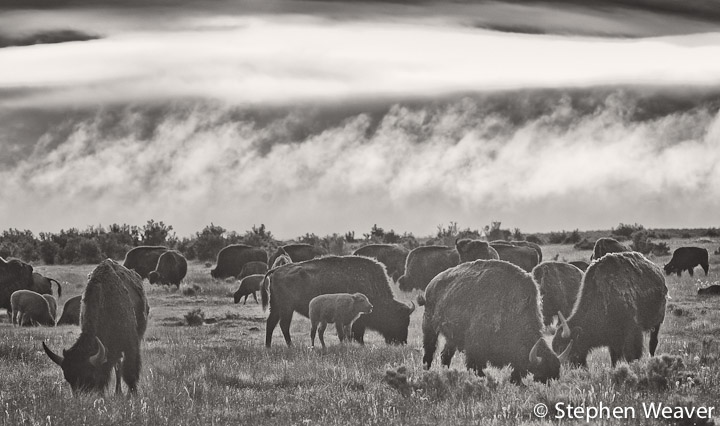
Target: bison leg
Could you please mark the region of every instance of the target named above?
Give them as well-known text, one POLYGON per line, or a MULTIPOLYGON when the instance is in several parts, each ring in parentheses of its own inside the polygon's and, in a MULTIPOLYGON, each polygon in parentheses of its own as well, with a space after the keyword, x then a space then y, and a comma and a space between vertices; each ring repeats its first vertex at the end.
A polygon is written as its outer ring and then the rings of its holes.
POLYGON ((456 351, 456 347, 448 342, 446 342, 443 350, 441 353, 441 364, 449 368, 453 357, 456 351))
POLYGON ((249 294, 246 294, 244 297, 243 305, 244 305, 248 302, 247 301, 249 294))
POLYGON ((626 336, 623 351, 623 357, 627 362, 631 362, 640 359, 642 356, 642 349, 643 335, 642 330, 638 329, 631 330, 626 336))
POLYGON ((339 341, 342 342, 345 340, 345 331, 344 326, 341 321, 337 320, 335 324, 337 333, 338 335, 339 341))
POLYGON ((124 353, 121 365, 122 373, 122 377, 128 387, 129 394, 137 394, 137 384, 140 374, 141 362, 139 348, 139 346, 132 350, 124 353))
POLYGON ((280 319, 280 315, 279 314, 278 309, 272 309, 272 306, 266 323, 266 347, 271 347, 272 335, 280 319))
POLYGON ((430 369, 434 356, 435 352, 437 348, 438 332, 430 327, 423 324, 423 347, 424 351, 423 360, 423 365, 425 369, 430 369))
POLYGON ((364 334, 366 326, 365 323, 366 320, 362 316, 354 322, 352 326, 352 338, 360 344, 364 344, 364 334))
POLYGON ((609 347, 609 350, 611 359, 611 363, 613 367, 617 364, 616 363, 623 357, 622 349, 615 348, 613 347, 609 347))
POLYGON ((687 269, 690 276, 692 277, 694 276, 694 272, 693 269, 695 268, 689 268, 687 269))
POLYGON ((291 346, 290 326, 292 319, 294 311, 290 310, 285 312, 281 312, 280 317, 280 327, 284 337, 287 345, 291 346))
POLYGON ((662 323, 658 324, 652 329, 650 333, 649 348, 649 352, 651 356, 654 356, 658 343, 658 335, 661 324, 662 323))
POLYGON ((676 269, 676 273, 678 277, 680 277, 682 273, 682 269, 678 269, 677 271, 676 269))
POLYGON ((259 304, 258 300, 256 296, 256 292, 254 292, 252 293, 254 300, 255 300, 257 304, 259 304))
POLYGON ((324 349, 326 346, 324 340, 324 333, 328 324, 324 321, 322 321, 319 326, 318 332, 318 336, 322 346, 324 349))
POLYGON ((703 269, 706 276, 708 275, 709 269, 709 264, 707 263, 703 263, 705 264, 701 264, 702 269, 703 269))
POLYGON ((116 381, 115 393, 117 394, 121 394, 122 392, 121 379, 121 372, 120 374, 121 366, 121 362, 117 362, 119 363, 114 366, 114 369, 116 381))

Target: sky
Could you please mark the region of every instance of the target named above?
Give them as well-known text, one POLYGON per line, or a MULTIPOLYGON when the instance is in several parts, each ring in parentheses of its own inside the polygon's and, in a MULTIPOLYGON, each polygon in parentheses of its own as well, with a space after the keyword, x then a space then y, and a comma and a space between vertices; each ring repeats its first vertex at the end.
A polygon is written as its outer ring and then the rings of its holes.
POLYGON ((525 231, 606 229, 621 223, 641 223, 648 227, 716 227, 720 195, 720 60, 719 21, 698 2, 663 11, 624 7, 620 1, 584 9, 571 3, 363 3, 283 1, 220 1, 208 8, 169 0, 123 3, 99 0, 90 2, 29 3, 0 13, 0 120, 0 225, 37 232, 115 223, 144 224, 149 218, 171 224, 179 236, 188 236, 211 223, 240 232, 263 222, 275 236, 287 239, 305 234, 364 233, 373 225, 427 236, 450 221, 476 229, 496 220, 525 231))

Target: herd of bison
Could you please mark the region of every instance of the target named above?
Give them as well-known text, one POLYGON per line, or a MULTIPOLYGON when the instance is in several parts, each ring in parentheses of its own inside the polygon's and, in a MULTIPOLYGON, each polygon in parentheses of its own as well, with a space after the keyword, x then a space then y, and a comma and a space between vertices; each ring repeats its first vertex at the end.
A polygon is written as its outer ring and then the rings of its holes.
MULTIPOLYGON (((349 256, 329 256, 323 249, 304 244, 280 246, 270 257, 264 249, 238 244, 221 249, 211 276, 216 279, 237 278, 240 284, 234 295, 235 303, 260 291, 263 310, 270 306, 266 326, 266 346, 271 346, 274 328, 279 324, 286 343, 291 345, 290 326, 294 312, 312 319, 312 344, 317 330, 324 348, 323 332, 328 323, 335 323, 339 339, 349 338, 362 344, 366 327, 381 334, 388 344, 406 344, 410 317, 417 307, 397 300, 389 284, 396 280, 401 291, 421 290, 416 304, 425 307, 422 325, 425 369, 432 365, 440 333, 446 340, 439 359, 448 367, 456 351, 464 352, 467 367, 481 374, 485 365, 512 366, 511 380, 517 383, 529 372, 539 382, 558 378, 562 363, 584 366, 590 349, 608 347, 612 364, 639 359, 643 352, 643 333, 650 333, 649 354, 654 355, 666 310, 667 289, 664 275, 690 273, 699 265, 708 275, 708 251, 700 247, 677 248, 663 270, 650 260, 610 238, 600 238, 595 245, 590 264, 583 262, 544 261, 541 247, 533 243, 458 239, 453 246, 421 246, 411 251, 400 245, 373 244, 362 247, 349 256), (550 345, 542 336, 543 327, 552 323, 557 316, 558 327, 550 345)), ((0 259, 0 308, 6 309, 13 325, 79 324, 81 332, 76 342, 60 355, 43 342, 46 355, 61 368, 73 391, 105 391, 115 371, 117 393, 121 393, 121 377, 131 394, 136 391, 140 375, 141 347, 150 308, 143 289, 143 280, 179 287, 187 272, 187 261, 179 252, 159 246, 140 246, 128 251, 122 265, 110 259, 103 261, 89 274, 83 295, 68 299, 56 323, 57 301, 52 295, 53 283, 61 296, 61 284, 34 271, 32 266, 18 259, 0 259)), ((698 290, 698 294, 720 294, 720 285, 698 290)))

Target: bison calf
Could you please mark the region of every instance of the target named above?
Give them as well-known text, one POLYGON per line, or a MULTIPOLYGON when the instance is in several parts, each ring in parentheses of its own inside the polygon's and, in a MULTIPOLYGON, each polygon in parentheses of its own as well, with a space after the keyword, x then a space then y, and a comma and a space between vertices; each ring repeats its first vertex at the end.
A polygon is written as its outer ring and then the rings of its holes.
POLYGON ((246 304, 248 296, 253 295, 254 300, 259 303, 256 296, 256 292, 259 291, 264 280, 264 274, 255 274, 244 277, 240 281, 240 285, 238 289, 234 294, 234 303, 238 303, 245 296, 244 304, 246 304))
POLYGON ((310 301, 309 306, 309 315, 311 322, 311 339, 312 347, 314 347, 314 343, 316 331, 318 331, 318 336, 323 348, 325 348, 324 337, 324 332, 328 323, 335 323, 339 339, 342 343, 346 335, 350 336, 352 323, 362 314, 372 312, 372 305, 366 296, 360 293, 349 294, 347 293, 341 293, 337 294, 329 294, 317 296, 310 301))
POLYGON ((42 325, 55 326, 55 320, 51 313, 51 308, 47 300, 41 295, 35 292, 28 290, 19 290, 12 293, 10 300, 12 311, 12 321, 13 325, 17 324, 22 327, 26 322, 33 323, 38 323, 42 325))

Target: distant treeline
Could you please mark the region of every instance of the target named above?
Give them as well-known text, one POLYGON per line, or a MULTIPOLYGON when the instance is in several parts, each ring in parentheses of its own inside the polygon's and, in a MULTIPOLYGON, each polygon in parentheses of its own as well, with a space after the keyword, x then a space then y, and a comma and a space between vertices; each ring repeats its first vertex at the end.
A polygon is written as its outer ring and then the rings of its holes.
POLYGON ((73 228, 55 233, 40 232, 37 236, 28 230, 7 229, 0 236, 0 258, 18 258, 28 262, 42 262, 46 264, 89 264, 98 263, 106 258, 122 260, 129 249, 142 245, 162 245, 179 251, 190 260, 213 261, 221 249, 230 244, 245 244, 273 251, 279 246, 292 242, 306 243, 325 248, 330 253, 341 255, 350 253, 360 245, 371 243, 401 244, 412 250, 420 245, 438 244, 452 246, 457 238, 481 238, 489 240, 526 240, 541 244, 574 244, 577 249, 590 249, 597 238, 609 235, 620 240, 632 240, 633 249, 647 253, 664 254, 668 249, 665 243, 653 243, 652 240, 675 238, 720 237, 720 231, 716 228, 685 230, 681 229, 649 230, 638 224, 622 224, 608 231, 565 231, 525 236, 517 227, 513 230, 501 229, 501 222, 495 221, 481 229, 459 229, 455 221, 446 226, 438 225, 436 234, 431 237, 416 239, 412 233, 398 233, 393 230, 387 231, 375 225, 361 237, 355 238, 355 231, 321 237, 310 233, 289 241, 276 240, 265 225, 255 226, 243 233, 228 230, 212 223, 190 237, 178 238, 173 231, 173 226, 150 220, 142 227, 130 225, 90 226, 84 230, 73 228))

